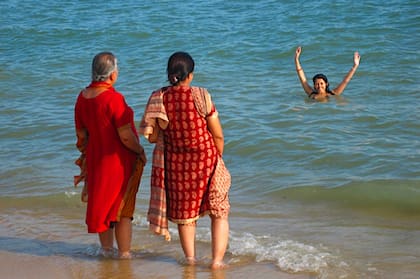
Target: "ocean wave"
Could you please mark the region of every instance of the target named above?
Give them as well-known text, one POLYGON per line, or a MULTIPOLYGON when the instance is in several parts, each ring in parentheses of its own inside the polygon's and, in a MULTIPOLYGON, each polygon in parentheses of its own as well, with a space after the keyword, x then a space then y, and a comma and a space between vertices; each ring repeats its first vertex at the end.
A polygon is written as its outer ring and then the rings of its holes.
POLYGON ((292 187, 269 191, 264 194, 267 196, 304 202, 319 203, 329 203, 357 210, 365 210, 381 212, 392 212, 398 214, 403 214, 409 216, 420 216, 420 181, 416 180, 383 180, 361 181, 355 181, 336 187, 327 187, 320 185, 316 186, 314 185, 310 186, 292 187))

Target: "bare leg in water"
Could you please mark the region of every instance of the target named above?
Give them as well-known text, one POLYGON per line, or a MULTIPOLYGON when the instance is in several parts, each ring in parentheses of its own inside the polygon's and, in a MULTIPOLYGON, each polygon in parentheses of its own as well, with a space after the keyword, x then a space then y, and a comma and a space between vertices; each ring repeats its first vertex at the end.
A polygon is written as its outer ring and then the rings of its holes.
POLYGON ((104 256, 110 256, 112 255, 114 240, 114 229, 115 231, 115 238, 118 246, 119 256, 121 258, 130 258, 131 256, 130 249, 131 245, 132 231, 132 227, 131 218, 126 217, 122 217, 120 221, 115 224, 115 229, 110 228, 106 231, 99 234, 99 239, 101 244, 102 252, 104 256))
POLYGON ((196 222, 192 223, 194 224, 188 224, 184 225, 182 224, 178 224, 178 229, 181 245, 184 252, 185 257, 187 261, 187 264, 191 264, 189 265, 195 264, 196 260, 195 255, 195 240, 196 226, 196 222))
MULTIPOLYGON (((224 256, 226 251, 229 237, 229 225, 227 216, 222 218, 211 216, 212 249, 212 261, 211 268, 216 269, 225 268, 226 266, 223 261, 224 256)), ((178 229, 180 237, 181 245, 188 264, 193 264, 196 262, 195 253, 195 244, 196 222, 193 226, 192 224, 186 225, 178 225, 178 229)))
POLYGON ((114 230, 111 228, 106 231, 98 234, 101 246, 101 252, 103 256, 107 257, 111 257, 112 255, 113 249, 114 235, 114 230))
POLYGON ((132 223, 131 218, 126 217, 122 217, 120 221, 116 224, 115 229, 115 236, 118 247, 119 255, 120 258, 126 259, 131 258, 131 252, 130 252, 132 236, 132 223))
POLYGON ((211 216, 211 223, 212 245, 212 261, 211 268, 216 269, 225 268, 226 266, 223 261, 224 256, 226 251, 229 237, 229 225, 227 217, 217 217, 211 216))

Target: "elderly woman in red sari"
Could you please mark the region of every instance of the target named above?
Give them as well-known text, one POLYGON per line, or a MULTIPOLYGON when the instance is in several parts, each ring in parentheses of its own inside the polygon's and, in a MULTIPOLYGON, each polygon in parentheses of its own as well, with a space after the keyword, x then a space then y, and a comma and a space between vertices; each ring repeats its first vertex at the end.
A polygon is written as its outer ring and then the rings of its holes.
POLYGON ((137 193, 144 164, 146 163, 146 157, 143 148, 140 144, 134 123, 134 117, 133 110, 126 104, 124 96, 113 87, 118 77, 117 59, 112 53, 102 52, 95 56, 92 63, 92 83, 79 93, 75 106, 75 123, 77 138, 77 146, 82 155, 76 163, 82 168, 81 176, 76 176, 75 185, 82 180, 86 181, 82 194, 82 200, 87 201, 86 222, 89 233, 98 233, 103 255, 112 256, 114 252, 114 233, 118 248, 119 258, 131 258, 130 252, 132 228, 132 221, 137 193))
POLYGON ((224 145, 223 131, 218 117, 218 113, 206 89, 190 85, 193 79, 194 61, 188 53, 182 52, 176 52, 169 58, 167 69, 168 78, 170 86, 161 88, 153 92, 146 107, 140 126, 140 132, 152 143, 156 143, 153 154, 153 159, 151 181, 151 195, 148 216, 150 227, 155 233, 164 235, 169 239, 167 219, 177 224, 181 244, 187 263, 193 265, 196 261, 195 240, 196 222, 200 216, 209 214, 211 221, 212 247, 212 258, 211 267, 216 270, 225 266, 223 259, 227 247, 229 232, 228 214, 229 208, 228 190, 231 182, 231 177, 222 160, 224 145))

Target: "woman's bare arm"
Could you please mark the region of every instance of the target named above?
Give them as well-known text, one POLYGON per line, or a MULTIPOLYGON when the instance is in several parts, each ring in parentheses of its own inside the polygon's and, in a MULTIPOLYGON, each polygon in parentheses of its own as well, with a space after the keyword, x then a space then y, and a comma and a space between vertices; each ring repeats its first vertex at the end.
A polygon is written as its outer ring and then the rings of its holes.
POLYGON ((138 155, 145 165, 147 161, 145 153, 143 148, 140 144, 137 138, 133 132, 130 126, 130 123, 119 128, 118 129, 118 133, 121 140, 124 145, 129 149, 134 152, 138 154, 138 155))
POLYGON ((209 130, 213 137, 216 148, 220 155, 223 155, 224 145, 224 139, 223 130, 218 116, 216 112, 215 114, 210 116, 205 119, 207 119, 207 123, 209 130))
POLYGON ((355 51, 354 56, 354 64, 347 74, 338 86, 334 89, 332 91, 334 94, 339 95, 343 92, 347 85, 350 81, 357 69, 359 65, 361 57, 359 53, 355 51))
POLYGON ((305 74, 301 65, 299 59, 302 49, 300 46, 296 49, 295 54, 295 64, 297 73, 302 86, 306 94, 309 95, 313 92, 314 92, 313 88, 308 84, 305 74))

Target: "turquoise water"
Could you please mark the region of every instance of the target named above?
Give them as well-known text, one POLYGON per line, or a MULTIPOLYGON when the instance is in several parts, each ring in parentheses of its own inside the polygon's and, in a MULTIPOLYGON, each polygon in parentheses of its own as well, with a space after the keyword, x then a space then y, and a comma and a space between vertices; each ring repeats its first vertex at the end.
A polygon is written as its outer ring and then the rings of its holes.
MULTIPOLYGON (((272 264, 279 272, 306 273, 323 278, 348 277, 381 278, 403 273, 405 278, 416 278, 420 273, 420 253, 412 248, 420 245, 420 165, 419 82, 420 2, 413 1, 365 1, 350 3, 346 1, 319 1, 315 3, 295 1, 200 1, 140 3, 136 1, 110 1, 100 4, 89 1, 6 1, 0 7, 0 99, 0 163, 1 235, 27 237, 29 224, 35 222, 46 230, 57 231, 56 239, 70 237, 92 243, 94 236, 84 239, 83 206, 78 201, 78 189, 72 188, 72 180, 78 169, 72 164, 78 154, 74 144, 73 107, 77 93, 89 83, 91 58, 99 51, 113 51, 119 59, 120 75, 116 88, 124 94, 139 121, 150 93, 166 83, 165 69, 168 56, 178 50, 187 51, 194 57, 196 64, 194 85, 208 88, 218 108, 224 129, 226 144, 224 157, 233 179, 232 191, 231 240, 228 258, 233 266, 251 262, 272 264), (323 103, 309 102, 299 83, 293 62, 295 47, 303 46, 301 61, 308 78, 319 72, 326 74, 334 88, 352 66, 354 51, 359 51, 362 57, 360 66, 342 96, 323 103), (25 215, 26 209, 35 214, 14 225, 11 220, 25 215), (48 220, 58 215, 63 220, 54 226, 48 220)), ((136 229, 139 236, 148 235, 145 214, 147 209, 149 170, 147 166, 138 198, 136 229)), ((208 228, 204 225, 199 240, 207 245, 208 228)), ((180 248, 175 240, 168 254, 180 248)), ((161 250, 157 241, 150 249, 155 252, 161 250)), ((150 157, 153 146, 143 143, 150 157)), ((144 245, 140 236, 137 245, 144 245)))

